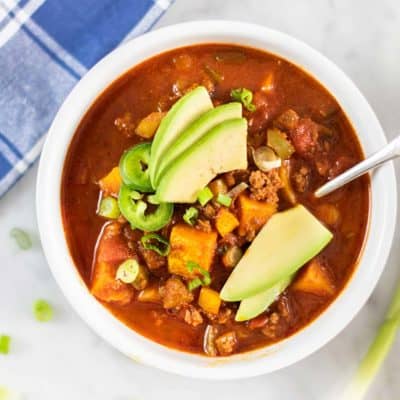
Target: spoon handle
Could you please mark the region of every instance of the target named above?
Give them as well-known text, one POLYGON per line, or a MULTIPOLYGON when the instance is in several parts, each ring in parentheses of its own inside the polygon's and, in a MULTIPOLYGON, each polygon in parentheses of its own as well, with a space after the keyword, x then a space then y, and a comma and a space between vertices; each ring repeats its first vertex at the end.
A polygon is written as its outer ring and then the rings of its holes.
POLYGON ((388 161, 400 156, 400 135, 383 147, 383 148, 364 160, 325 184, 315 191, 314 195, 318 198, 322 197, 341 187, 364 174, 388 161))

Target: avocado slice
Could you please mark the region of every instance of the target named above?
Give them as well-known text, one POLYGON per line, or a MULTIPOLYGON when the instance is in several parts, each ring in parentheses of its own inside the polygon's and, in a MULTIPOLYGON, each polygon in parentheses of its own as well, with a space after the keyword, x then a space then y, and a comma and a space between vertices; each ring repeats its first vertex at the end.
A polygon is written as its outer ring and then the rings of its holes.
POLYGON ((150 180, 154 189, 155 175, 160 161, 166 151, 174 141, 182 132, 191 123, 203 113, 213 108, 213 104, 205 87, 199 86, 182 97, 173 105, 161 122, 157 130, 152 143, 149 167, 150 180))
POLYGON ((286 211, 274 214, 258 234, 237 265, 223 287, 219 297, 226 301, 238 301, 255 295, 275 285, 281 280, 295 272, 308 261, 316 255, 329 243, 333 236, 331 232, 321 223, 301 204, 286 211))
POLYGON ((161 176, 168 166, 176 158, 212 128, 222 122, 229 119, 240 118, 242 115, 242 105, 238 102, 223 104, 206 112, 189 125, 178 137, 166 151, 158 162, 154 175, 154 184, 156 188, 161 176))
POLYGON ((158 185, 156 194, 157 200, 161 202, 182 203, 195 203, 198 192, 206 186, 217 174, 236 169, 247 169, 247 121, 243 118, 238 118, 225 121, 214 127, 180 155, 174 161, 161 177, 158 185))
POLYGON ((235 320, 239 322, 249 320, 256 317, 266 310, 278 297, 286 288, 290 283, 293 277, 291 276, 284 278, 273 286, 255 295, 248 298, 242 300, 235 316, 235 320))

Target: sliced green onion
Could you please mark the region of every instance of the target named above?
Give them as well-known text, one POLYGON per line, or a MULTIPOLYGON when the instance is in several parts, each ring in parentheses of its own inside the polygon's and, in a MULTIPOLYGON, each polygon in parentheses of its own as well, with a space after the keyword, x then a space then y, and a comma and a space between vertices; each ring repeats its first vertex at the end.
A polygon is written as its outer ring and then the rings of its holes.
POLYGON ((360 400, 364 397, 385 359, 394 342, 398 330, 400 326, 400 283, 396 290, 393 298, 388 310, 384 321, 380 327, 374 340, 370 346, 368 351, 362 360, 345 394, 344 399, 347 400, 360 400))
POLYGON ((41 299, 39 299, 35 301, 33 305, 33 309, 34 315, 37 321, 42 322, 46 322, 50 321, 53 317, 53 309, 51 305, 45 300, 41 299))
POLYGON ((220 193, 217 197, 217 202, 222 205, 227 207, 231 207, 230 206, 232 202, 232 198, 229 196, 225 194, 220 193))
POLYGON ((183 220, 188 224, 193 226, 198 218, 199 212, 195 207, 189 207, 185 212, 183 216, 183 220))
POLYGON ((142 235, 141 242, 142 244, 145 249, 152 250, 162 256, 167 256, 169 253, 170 249, 170 245, 168 241, 166 239, 159 235, 155 233, 150 233, 143 236, 142 235))
POLYGON ((116 279, 128 284, 132 284, 133 287, 138 290, 143 290, 147 286, 148 282, 148 273, 146 269, 141 265, 140 265, 136 259, 126 259, 123 263, 119 265, 116 275, 116 279))
POLYGON ((0 354, 5 354, 5 355, 9 353, 10 347, 11 337, 7 335, 0 335, 0 354))
POLYGON ((201 284, 205 286, 206 286, 210 285, 211 281, 211 277, 209 272, 203 268, 197 263, 193 261, 189 261, 185 264, 189 272, 193 273, 194 272, 199 272, 202 276, 201 284))
POLYGON ((249 89, 243 88, 239 88, 235 89, 231 89, 231 97, 233 100, 241 102, 246 109, 251 112, 253 112, 256 110, 256 106, 252 103, 253 98, 253 94, 249 89))
POLYGON ((23 250, 27 250, 31 248, 32 246, 32 242, 30 237, 27 232, 19 228, 12 228, 10 232, 10 236, 14 238, 16 241, 18 246, 23 250))
POLYGON ((120 215, 120 210, 118 204, 118 200, 113 197, 109 196, 111 197, 106 197, 101 200, 99 206, 97 214, 105 218, 112 219, 117 219, 120 215))
POLYGON ((139 264, 137 260, 133 259, 127 259, 121 264, 119 266, 116 273, 116 279, 128 284, 133 283, 137 277, 139 273, 139 264))
POLYGON ((201 205, 202 206, 206 205, 213 197, 213 194, 209 187, 205 187, 199 192, 197 198, 199 202, 201 205))
POLYGON ((204 64, 204 70, 215 83, 217 83, 221 82, 224 78, 221 74, 213 69, 213 68, 206 64, 205 66, 204 64))
POLYGON ((188 287, 189 291, 192 291, 200 286, 204 285, 200 278, 197 277, 192 280, 188 282, 188 287))

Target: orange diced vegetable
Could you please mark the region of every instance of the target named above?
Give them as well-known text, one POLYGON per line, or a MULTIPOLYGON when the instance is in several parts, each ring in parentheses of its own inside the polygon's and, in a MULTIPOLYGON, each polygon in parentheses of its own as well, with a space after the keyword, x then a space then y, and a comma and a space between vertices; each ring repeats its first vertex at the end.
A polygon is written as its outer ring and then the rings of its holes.
POLYGON ((134 290, 132 286, 128 284, 126 284, 115 278, 116 272, 116 267, 106 262, 97 262, 93 274, 91 293, 101 301, 117 303, 121 305, 127 304, 133 299, 134 290))
POLYGON ((195 271, 190 272, 187 267, 187 263, 190 261, 196 263, 205 270, 210 271, 216 248, 217 240, 217 232, 206 232, 184 225, 177 225, 172 228, 170 239, 170 244, 171 248, 168 258, 168 266, 169 272, 175 274, 188 278, 193 278, 199 273, 195 271))
POLYGON ((338 209, 335 205, 326 203, 319 205, 316 210, 317 217, 321 220, 326 224, 331 226, 335 226, 338 222, 340 217, 340 213, 338 209))
POLYGON ((308 265, 303 268, 292 285, 292 289, 314 294, 320 296, 333 295, 335 292, 335 287, 332 281, 332 278, 327 270, 321 263, 318 259, 313 259, 308 265))
POLYGON ((239 198, 240 217, 239 234, 243 236, 250 232, 257 232, 277 210, 276 204, 273 204, 254 200, 242 194, 239 198))
POLYGON ((290 179, 290 175, 289 162, 284 162, 279 170, 279 173, 282 184, 282 192, 284 195, 286 199, 290 204, 295 205, 297 202, 296 195, 292 187, 290 179))
POLYGON ((114 167, 110 172, 99 181, 99 185, 101 189, 102 190, 106 193, 114 196, 118 196, 122 182, 121 175, 120 177, 119 167, 114 167))
POLYGON ((146 302, 157 303, 161 302, 161 298, 159 292, 158 286, 156 285, 152 285, 142 290, 138 295, 138 301, 142 302, 146 302))
POLYGON ((148 139, 153 137, 166 113, 164 112, 152 112, 152 113, 148 115, 140 121, 137 127, 136 128, 135 133, 139 136, 148 139))
POLYGON ((101 234, 100 240, 98 241, 96 253, 96 262, 98 263, 103 262, 113 264, 119 264, 132 256, 132 250, 128 246, 121 233, 121 225, 116 222, 108 223, 104 228, 101 234))
POLYGON ((214 315, 218 314, 221 303, 221 300, 218 292, 206 287, 202 287, 200 293, 198 300, 198 303, 201 308, 205 311, 209 313, 214 315))
POLYGON ((271 72, 270 71, 263 81, 261 87, 261 91, 265 93, 267 93, 273 90, 274 88, 274 74, 271 72))
POLYGON ((239 226, 239 222, 235 215, 229 211, 225 208, 221 208, 218 213, 217 215, 215 224, 216 228, 221 236, 223 237, 234 230, 235 228, 239 226))

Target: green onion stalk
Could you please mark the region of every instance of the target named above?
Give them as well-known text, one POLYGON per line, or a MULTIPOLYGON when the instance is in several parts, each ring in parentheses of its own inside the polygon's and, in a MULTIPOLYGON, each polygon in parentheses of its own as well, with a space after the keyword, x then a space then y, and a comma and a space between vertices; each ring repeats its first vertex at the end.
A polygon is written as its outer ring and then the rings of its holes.
POLYGON ((379 328, 375 338, 361 362, 344 396, 344 400, 359 400, 363 399, 386 357, 393 344, 398 330, 400 326, 400 282, 399 282, 394 294, 392 301, 389 307, 383 323, 379 328))

